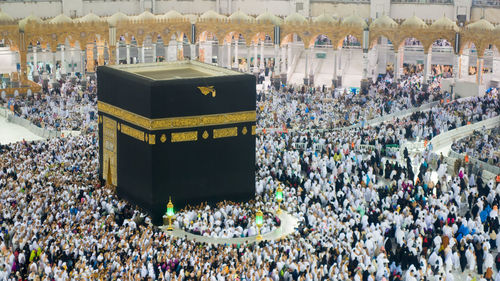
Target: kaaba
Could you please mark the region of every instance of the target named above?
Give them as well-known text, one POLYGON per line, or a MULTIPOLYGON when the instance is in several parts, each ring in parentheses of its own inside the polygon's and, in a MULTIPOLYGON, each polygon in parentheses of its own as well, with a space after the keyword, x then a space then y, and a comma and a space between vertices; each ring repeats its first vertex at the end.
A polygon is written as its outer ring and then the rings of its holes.
POLYGON ((256 93, 254 76, 193 61, 127 65, 103 66, 97 69, 99 125, 100 178, 115 186, 118 196, 143 209, 151 216, 154 224, 160 225, 169 199, 174 203, 175 209, 204 202, 213 203, 225 200, 239 202, 251 200, 255 194, 255 145, 256 93))

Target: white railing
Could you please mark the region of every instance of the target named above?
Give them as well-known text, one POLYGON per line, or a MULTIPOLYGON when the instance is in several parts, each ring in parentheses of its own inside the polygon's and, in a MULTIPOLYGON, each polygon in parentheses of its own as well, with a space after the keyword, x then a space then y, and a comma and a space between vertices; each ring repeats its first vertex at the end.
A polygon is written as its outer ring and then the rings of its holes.
POLYGON ((293 143, 292 146, 293 147, 296 149, 301 150, 305 150, 307 146, 306 143, 293 143))
POLYGON ((4 108, 1 108, 2 113, 6 118, 8 122, 16 124, 21 126, 27 129, 34 134, 40 137, 45 138, 52 138, 61 136, 61 132, 58 131, 41 128, 33 124, 28 120, 17 116, 8 110, 4 108))
MULTIPOLYGON (((469 161, 474 164, 481 167, 485 170, 490 172, 496 175, 500 174, 500 167, 489 164, 474 157, 469 156, 469 161)), ((450 150, 448 157, 458 159, 463 159, 465 156, 465 154, 461 154, 456 152, 452 150, 450 150)))
POLYGON ((404 46, 404 51, 409 52, 420 52, 422 51, 423 53, 423 46, 415 45, 413 46, 404 46))
POLYGON ((472 5, 475 6, 494 7, 500 7, 500 1, 496 0, 473 0, 473 1, 472 5))
POLYGON ((435 53, 452 53, 454 52, 452 47, 450 46, 433 46, 432 48, 432 52, 435 53))
MULTIPOLYGON (((306 150, 307 148, 307 143, 302 142, 298 142, 296 143, 292 143, 292 147, 298 150, 306 150)), ((312 145, 312 150, 320 152, 326 149, 326 145, 324 144, 315 143, 313 144, 312 145)))
POLYGON ((361 46, 359 45, 343 45, 342 48, 345 49, 361 49, 361 46))
POLYGON ((319 45, 314 45, 314 49, 333 49, 333 45, 327 44, 317 44, 319 45))
MULTIPOLYGON (((394 113, 382 116, 372 119, 365 121, 364 124, 366 126, 375 126, 382 123, 399 118, 405 117, 419 111, 425 112, 438 105, 440 101, 434 101, 436 102, 431 102, 423 105, 419 107, 411 108, 406 110, 398 111, 394 113)), ((332 129, 318 129, 304 130, 290 129, 287 131, 293 132, 297 131, 306 132, 318 132, 322 133, 327 131, 350 130, 356 128, 362 127, 362 122, 345 127, 341 127, 332 129)), ((266 128, 266 133, 272 133, 281 132, 284 130, 281 128, 266 128)), ((262 128, 257 128, 257 132, 260 133, 262 130, 262 128)))
MULTIPOLYGON (((435 101, 423 105, 419 107, 411 108, 406 110, 398 111, 394 113, 387 115, 382 116, 366 121, 366 125, 373 126, 392 120, 405 117, 419 111, 427 111, 436 106, 439 105, 439 101, 435 101)), ((358 127, 361 124, 357 124, 358 127)))
POLYGON ((484 127, 486 129, 490 129, 496 127, 500 124, 500 115, 483 121, 468 125, 457 128, 440 134, 435 137, 430 141, 434 150, 438 150, 444 146, 449 145, 454 141, 464 137, 473 133, 473 131, 481 129, 484 127))
POLYGON ((314 144, 313 145, 313 150, 316 151, 323 151, 326 147, 326 145, 324 144, 320 144, 316 143, 314 144))

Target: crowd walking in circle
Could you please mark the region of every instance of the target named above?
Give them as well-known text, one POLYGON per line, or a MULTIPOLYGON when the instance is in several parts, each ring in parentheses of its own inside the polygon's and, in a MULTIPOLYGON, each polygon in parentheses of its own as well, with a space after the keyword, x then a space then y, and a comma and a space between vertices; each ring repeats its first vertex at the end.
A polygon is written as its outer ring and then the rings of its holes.
MULTIPOLYGON (((281 225, 274 213, 278 206, 273 194, 279 186, 283 186, 282 209, 300 220, 295 232, 281 240, 231 245, 213 245, 172 237, 151 224, 150 218, 140 210, 115 196, 99 179, 98 143, 95 120, 96 108, 95 83, 87 86, 64 84, 61 91, 14 101, 18 114, 43 125, 58 128, 82 129, 83 135, 33 142, 18 142, 0 146, 0 280, 197 280, 210 281, 233 280, 306 280, 407 281, 500 280, 499 227, 500 182, 484 178, 481 169, 464 164, 452 168, 428 146, 417 156, 405 150, 402 155, 389 153, 388 147, 415 140, 430 140, 443 132, 500 115, 500 103, 497 91, 492 91, 481 97, 453 100, 440 89, 438 80, 424 91, 417 77, 407 77, 396 84, 389 75, 374 83, 367 94, 306 88, 270 90, 258 93, 258 127, 262 129, 256 136, 256 195, 254 201, 247 203, 222 202, 215 206, 202 205, 188 208, 177 214, 173 225, 189 232, 212 237, 246 237, 255 235, 254 210, 258 208, 265 212, 265 231, 271 231, 281 225), (364 125, 347 130, 335 129, 365 122, 376 117, 419 106, 432 101, 439 101, 432 109, 373 126, 364 125), (273 132, 264 128, 282 128, 273 132)), ((497 147, 498 137, 477 136, 466 147, 467 153, 483 155, 486 147, 497 147)))

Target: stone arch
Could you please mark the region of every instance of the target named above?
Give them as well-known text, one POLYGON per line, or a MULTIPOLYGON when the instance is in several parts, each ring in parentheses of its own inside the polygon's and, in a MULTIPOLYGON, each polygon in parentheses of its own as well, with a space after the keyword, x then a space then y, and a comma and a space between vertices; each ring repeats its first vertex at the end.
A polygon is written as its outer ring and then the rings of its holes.
POLYGON ((327 40, 327 45, 334 46, 334 40, 335 40, 331 35, 322 33, 318 33, 314 35, 311 38, 310 42, 308 43, 309 47, 308 45, 309 48, 313 46, 315 46, 316 40, 317 38, 321 36, 325 36, 327 40))
POLYGON ((362 44, 362 40, 358 39, 361 37, 357 37, 360 35, 351 34, 349 33, 347 34, 339 40, 338 40, 336 45, 338 49, 342 48, 345 46, 346 40, 351 40, 350 38, 352 37, 355 41, 348 43, 349 44, 353 43, 357 46, 358 44, 361 48, 362 44))
POLYGON ((295 32, 292 32, 285 35, 284 34, 281 41, 281 45, 283 45, 294 42, 293 40, 293 36, 296 35, 299 40, 300 38, 300 41, 297 41, 303 43, 304 47, 306 47, 306 43, 307 41, 300 36, 301 35, 295 32))

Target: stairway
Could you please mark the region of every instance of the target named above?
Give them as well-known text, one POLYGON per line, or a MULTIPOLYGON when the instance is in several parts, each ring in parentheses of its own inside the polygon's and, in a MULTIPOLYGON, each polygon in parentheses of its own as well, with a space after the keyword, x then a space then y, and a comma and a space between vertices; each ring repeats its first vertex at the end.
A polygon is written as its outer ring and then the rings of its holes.
POLYGON ((288 80, 288 84, 295 85, 299 85, 303 84, 304 75, 305 69, 306 54, 304 50, 302 50, 299 55, 298 61, 297 62, 292 70, 288 80))
POLYGON ((323 59, 318 59, 319 62, 320 60, 320 66, 318 67, 318 71, 315 74, 314 78, 315 86, 331 86, 332 82, 334 67, 334 63, 333 50, 329 49, 330 50, 321 51, 326 53, 326 57, 323 59))
POLYGON ((343 55, 343 59, 345 59, 345 65, 343 60, 342 62, 344 67, 341 71, 342 75, 342 87, 360 87, 360 82, 362 78, 362 49, 347 49, 342 51, 346 55, 343 55))

